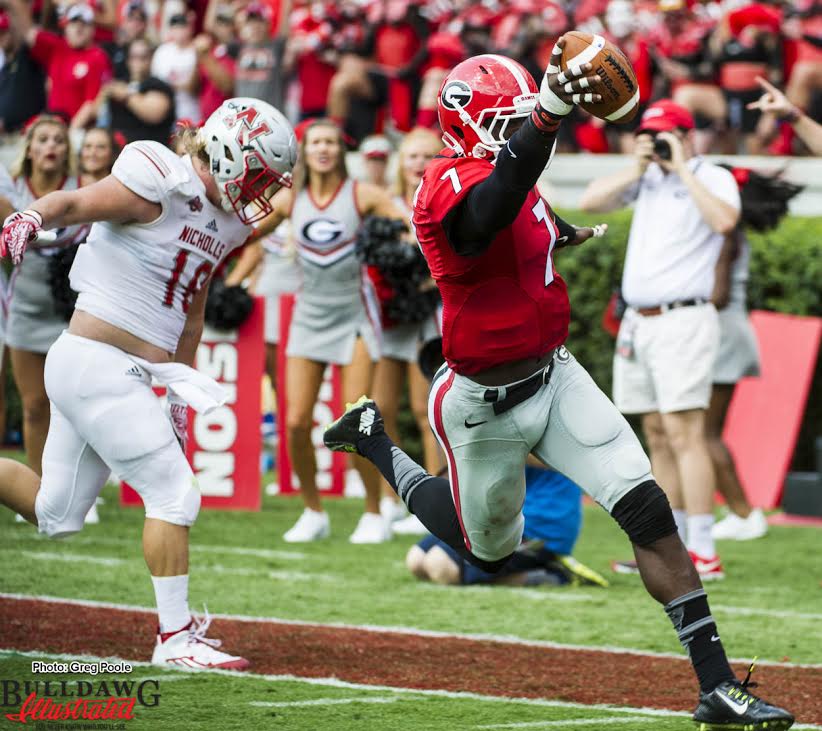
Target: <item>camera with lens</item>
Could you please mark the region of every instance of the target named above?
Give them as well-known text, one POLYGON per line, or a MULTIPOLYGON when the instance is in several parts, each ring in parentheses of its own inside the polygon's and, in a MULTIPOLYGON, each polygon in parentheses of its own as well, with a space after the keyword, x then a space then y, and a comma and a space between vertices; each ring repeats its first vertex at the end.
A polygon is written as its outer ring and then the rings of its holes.
POLYGON ((670 143, 663 139, 656 137, 654 138, 653 153, 659 158, 663 160, 671 160, 672 154, 670 143))

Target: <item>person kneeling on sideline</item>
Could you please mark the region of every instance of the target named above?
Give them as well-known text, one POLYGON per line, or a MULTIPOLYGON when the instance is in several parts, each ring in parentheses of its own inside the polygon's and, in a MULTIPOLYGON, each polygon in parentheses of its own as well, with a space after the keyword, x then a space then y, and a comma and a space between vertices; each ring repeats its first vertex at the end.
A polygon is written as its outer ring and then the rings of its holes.
POLYGON ((540 466, 526 466, 526 495, 523 510, 525 525, 523 543, 503 568, 495 574, 483 571, 461 557, 444 542, 430 534, 411 547, 406 556, 406 566, 416 578, 446 585, 499 584, 520 586, 553 585, 587 585, 608 587, 608 582, 596 572, 579 562, 571 555, 582 526, 581 490, 577 485, 563 475, 551 469, 540 466))

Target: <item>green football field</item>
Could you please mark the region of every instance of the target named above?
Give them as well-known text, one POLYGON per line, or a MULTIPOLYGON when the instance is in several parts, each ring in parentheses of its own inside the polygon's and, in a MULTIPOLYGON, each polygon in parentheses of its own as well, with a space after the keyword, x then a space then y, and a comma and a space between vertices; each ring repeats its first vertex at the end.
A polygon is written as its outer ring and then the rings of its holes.
MULTIPOLYGON (((195 612, 205 603, 211 613, 344 626, 387 627, 534 642, 545 641, 563 646, 618 648, 679 655, 683 654, 663 610, 646 596, 637 577, 612 575, 609 560, 628 556, 628 542, 602 509, 588 505, 576 556, 609 578, 611 588, 566 588, 438 587, 419 583, 404 570, 404 555, 414 538, 399 538, 380 546, 352 546, 347 541, 363 507, 360 500, 327 500, 332 522, 332 538, 315 544, 288 545, 280 538, 302 510, 297 498, 266 497, 260 513, 202 511, 191 535, 191 601, 195 612)), ((658 705, 643 697, 622 710, 524 692, 525 700, 498 693, 490 670, 487 692, 455 693, 434 684, 427 690, 398 687, 387 667, 385 682, 338 682, 323 676, 307 682, 287 673, 234 675, 161 672, 149 667, 136 667, 130 678, 158 678, 162 687, 159 706, 140 709, 125 728, 228 728, 423 730, 478 728, 693 729, 683 712, 649 715, 638 708, 658 705)), ((822 664, 822 533, 818 529, 773 527, 768 537, 757 542, 719 544, 728 579, 708 587, 713 609, 730 656, 793 664, 822 664)), ((100 507, 101 523, 61 543, 41 538, 29 524, 17 524, 7 511, 0 512, 0 594, 85 600, 151 608, 154 596, 140 551, 141 510, 119 507, 116 489, 107 487, 100 507)), ((30 677, 31 658, 58 656, 53 642, 28 648, 22 655, 0 624, 0 678, 30 677)), ((611 682, 605 666, 597 678, 578 678, 582 685, 611 682)), ((149 661, 150 645, 126 657, 149 661)), ((818 723, 822 713, 817 704, 805 719, 818 723)), ((367 658, 380 678, 381 655, 367 658)), ((818 696, 822 688, 807 688, 808 695, 818 696)), ((78 627, 78 633, 93 632, 93 627, 78 627)))

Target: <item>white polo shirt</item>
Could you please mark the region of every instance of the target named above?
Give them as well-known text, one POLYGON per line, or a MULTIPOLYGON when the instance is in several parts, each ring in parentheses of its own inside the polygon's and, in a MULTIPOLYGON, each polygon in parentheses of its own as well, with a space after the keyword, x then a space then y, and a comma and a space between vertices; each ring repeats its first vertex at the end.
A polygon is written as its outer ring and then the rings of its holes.
MULTIPOLYGON (((714 283, 714 270, 723 242, 723 236, 713 231, 704 219, 685 184, 676 173, 665 174, 658 164, 651 163, 640 181, 632 190, 626 202, 636 200, 622 278, 622 294, 626 302, 632 307, 650 307, 693 298, 710 299, 714 283)), ((696 156, 687 161, 688 167, 699 181, 713 194, 739 211, 741 203, 737 184, 731 172, 696 156)))

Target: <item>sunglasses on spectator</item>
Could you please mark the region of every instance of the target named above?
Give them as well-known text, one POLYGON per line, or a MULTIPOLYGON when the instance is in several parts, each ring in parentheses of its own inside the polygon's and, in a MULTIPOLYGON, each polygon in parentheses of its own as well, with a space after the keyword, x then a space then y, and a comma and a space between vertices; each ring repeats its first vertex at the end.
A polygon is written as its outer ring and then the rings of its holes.
POLYGON ((188 25, 188 17, 184 14, 175 14, 170 17, 169 22, 169 26, 183 26, 188 25))

